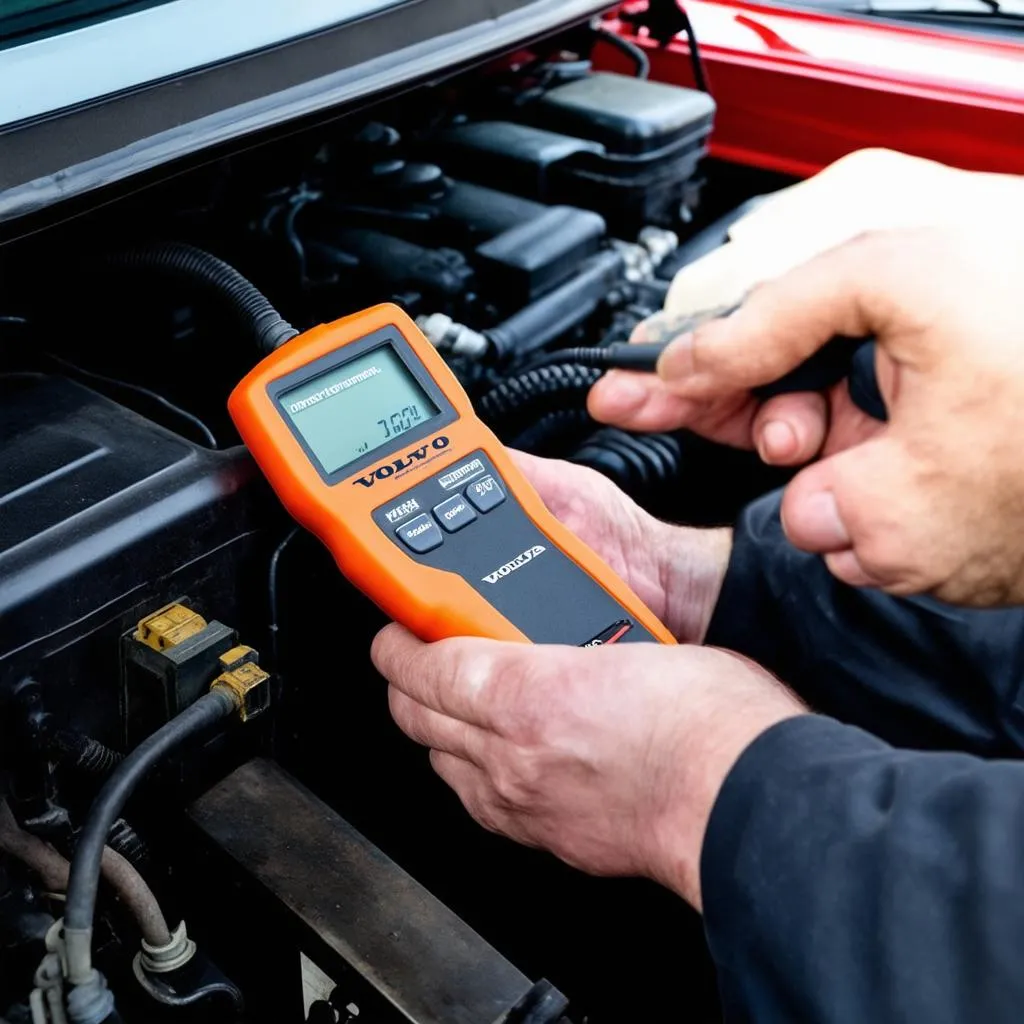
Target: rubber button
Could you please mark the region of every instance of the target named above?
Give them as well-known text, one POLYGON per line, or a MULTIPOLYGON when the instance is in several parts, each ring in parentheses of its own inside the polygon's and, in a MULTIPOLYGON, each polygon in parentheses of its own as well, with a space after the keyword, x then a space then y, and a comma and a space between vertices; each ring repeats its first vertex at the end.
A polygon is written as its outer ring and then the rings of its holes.
POLYGON ((453 533, 463 528, 476 520, 477 516, 470 505, 462 495, 456 495, 437 506, 432 510, 436 519, 447 532, 453 533))
POLYGON ((435 522, 426 514, 421 514, 405 525, 396 530, 396 535, 406 546, 416 553, 425 553, 443 544, 443 537, 435 522))
POLYGON ((483 514, 505 502, 506 496, 501 486, 493 476, 488 475, 470 485, 465 492, 466 498, 483 514))

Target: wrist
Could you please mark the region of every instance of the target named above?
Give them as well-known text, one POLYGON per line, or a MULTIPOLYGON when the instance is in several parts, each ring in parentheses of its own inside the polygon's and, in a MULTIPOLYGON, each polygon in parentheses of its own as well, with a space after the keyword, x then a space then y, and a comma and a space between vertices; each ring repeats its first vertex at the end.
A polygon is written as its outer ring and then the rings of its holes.
POLYGON ((752 685, 733 690, 726 705, 712 694, 707 697, 707 713, 701 716, 701 728, 687 728, 688 740, 677 749, 678 774, 673 787, 674 800, 661 817, 654 832, 653 879, 683 898, 699 911, 703 909, 700 882, 701 855, 712 811, 727 777, 745 752, 758 738, 780 722, 810 713, 805 705, 780 682, 741 656, 733 655, 737 662, 736 671, 747 674, 752 685))
POLYGON ((665 624, 679 641, 685 643, 702 643, 706 634, 723 585, 732 550, 733 532, 730 528, 700 529, 658 523, 661 533, 656 539, 661 556, 661 583, 665 598, 665 624))

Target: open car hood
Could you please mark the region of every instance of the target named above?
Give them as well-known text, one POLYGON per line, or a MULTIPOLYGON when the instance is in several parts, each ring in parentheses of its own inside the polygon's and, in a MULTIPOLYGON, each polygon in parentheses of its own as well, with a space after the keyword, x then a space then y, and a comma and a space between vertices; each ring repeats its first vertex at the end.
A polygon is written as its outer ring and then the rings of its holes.
POLYGON ((0 224, 262 130, 365 97, 446 73, 579 21, 610 6, 607 0, 392 0, 292 0, 287 4, 241 0, 174 0, 170 2, 128 5, 128 13, 54 33, 10 39, 0 50, 0 224))

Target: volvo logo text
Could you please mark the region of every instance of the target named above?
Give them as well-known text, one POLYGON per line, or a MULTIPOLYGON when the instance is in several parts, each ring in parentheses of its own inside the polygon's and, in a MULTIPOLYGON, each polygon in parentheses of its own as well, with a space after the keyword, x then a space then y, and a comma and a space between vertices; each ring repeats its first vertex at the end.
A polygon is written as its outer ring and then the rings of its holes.
POLYGON ((367 474, 353 480, 353 485, 358 484, 367 488, 371 487, 379 480, 384 480, 408 470, 417 463, 426 459, 430 451, 442 451, 450 445, 450 439, 443 435, 435 438, 430 442, 406 453, 403 457, 378 467, 367 474))
POLYGON ((534 545, 513 559, 482 578, 486 582, 493 584, 521 568, 546 551, 546 547, 539 545, 534 545))

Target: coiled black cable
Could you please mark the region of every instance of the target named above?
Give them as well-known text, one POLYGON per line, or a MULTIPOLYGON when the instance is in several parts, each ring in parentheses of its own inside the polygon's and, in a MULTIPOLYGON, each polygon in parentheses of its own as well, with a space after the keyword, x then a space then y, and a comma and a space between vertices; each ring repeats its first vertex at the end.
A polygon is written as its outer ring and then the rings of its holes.
POLYGON ((600 370, 574 365, 554 365, 528 370, 502 381, 475 402, 477 410, 482 419, 503 438, 515 437, 550 412, 576 407, 583 408, 590 388, 602 374, 600 370))
POLYGON ((123 755, 91 737, 71 729, 58 729, 52 735, 49 746, 51 754, 57 762, 91 775, 108 775, 123 759, 123 755))
POLYGON ((252 336, 261 352, 269 354, 299 333, 292 325, 285 321, 264 295, 240 273, 225 262, 205 251, 184 243, 168 242, 139 247, 114 255, 109 262, 118 269, 163 274, 186 282, 210 294, 223 303, 243 329, 252 336))
POLYGON ((600 370, 574 365, 551 365, 529 370, 503 380, 476 402, 478 410, 486 420, 495 420, 504 417, 543 396, 549 398, 567 393, 586 392, 601 375, 600 370))

